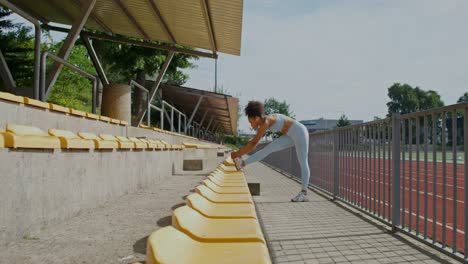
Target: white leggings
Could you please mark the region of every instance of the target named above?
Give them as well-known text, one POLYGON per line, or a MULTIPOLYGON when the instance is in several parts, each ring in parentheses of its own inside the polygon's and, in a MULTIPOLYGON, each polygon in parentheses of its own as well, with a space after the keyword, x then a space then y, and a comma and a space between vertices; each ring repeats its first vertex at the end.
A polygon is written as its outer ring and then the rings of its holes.
POLYGON ((302 182, 302 186, 303 190, 307 190, 309 182, 310 175, 310 171, 308 161, 309 139, 309 135, 307 129, 301 123, 296 122, 290 127, 287 134, 282 136, 270 143, 262 149, 251 155, 245 159, 245 164, 247 165, 258 161, 263 159, 270 154, 290 147, 295 146, 297 156, 301 169, 302 182))

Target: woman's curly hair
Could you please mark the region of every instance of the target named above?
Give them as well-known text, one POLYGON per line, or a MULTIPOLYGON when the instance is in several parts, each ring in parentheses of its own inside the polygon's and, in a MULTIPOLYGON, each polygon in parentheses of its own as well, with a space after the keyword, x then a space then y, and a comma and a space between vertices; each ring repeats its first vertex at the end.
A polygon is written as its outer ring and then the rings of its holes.
POLYGON ((244 111, 245 111, 245 115, 249 118, 253 118, 259 116, 257 117, 262 117, 264 113, 264 105, 262 102, 256 101, 249 101, 249 102, 245 108, 244 111))

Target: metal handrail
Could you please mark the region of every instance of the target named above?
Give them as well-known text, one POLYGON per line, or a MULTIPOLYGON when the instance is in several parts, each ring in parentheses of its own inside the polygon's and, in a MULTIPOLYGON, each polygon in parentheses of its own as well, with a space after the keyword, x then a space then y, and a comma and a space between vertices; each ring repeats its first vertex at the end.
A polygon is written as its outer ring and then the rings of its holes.
POLYGON ((46 71, 46 61, 47 57, 71 69, 85 77, 92 80, 93 86, 92 109, 92 113, 96 114, 97 94, 97 78, 93 75, 83 70, 63 59, 57 56, 46 51, 47 52, 43 52, 41 60, 41 88, 40 92, 41 96, 41 100, 45 101, 49 94, 51 89, 47 91, 45 89, 46 84, 46 79, 45 75, 46 71))

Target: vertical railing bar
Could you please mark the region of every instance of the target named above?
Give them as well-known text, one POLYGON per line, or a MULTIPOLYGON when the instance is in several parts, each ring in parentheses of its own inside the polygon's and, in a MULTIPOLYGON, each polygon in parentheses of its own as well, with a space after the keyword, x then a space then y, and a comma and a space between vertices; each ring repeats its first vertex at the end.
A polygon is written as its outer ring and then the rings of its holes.
POLYGON ((458 233, 457 224, 457 193, 458 189, 457 178, 457 130, 457 111, 453 109, 452 114, 452 147, 453 177, 453 240, 452 253, 457 253, 457 237, 458 233))
POLYGON ((403 143, 402 152, 402 174, 401 176, 403 189, 402 198, 402 218, 402 220, 401 218, 403 230, 405 228, 405 224, 406 212, 405 213, 406 207, 406 158, 406 119, 402 119, 402 139, 403 143))
POLYGON ((413 132, 412 134, 413 126, 413 121, 411 117, 409 120, 408 118, 408 123, 409 137, 408 135, 409 143, 409 150, 408 148, 409 155, 408 159, 409 163, 409 210, 408 215, 409 213, 409 223, 408 230, 410 231, 412 230, 413 210, 413 205, 412 207, 413 199, 413 164, 412 157, 413 147, 412 149, 413 143, 413 132))
POLYGON ((427 231, 428 225, 427 227, 428 219, 428 116, 424 114, 424 238, 427 239, 427 231))
POLYGON ((420 213, 420 166, 420 160, 419 162, 420 156, 420 152, 419 154, 420 148, 420 141, 419 143, 420 137, 420 118, 416 116, 415 122, 416 120, 416 179, 416 209, 416 235, 419 235, 420 231, 419 227, 420 213))
POLYGON ((442 146, 442 170, 443 182, 442 186, 443 188, 442 215, 442 248, 446 248, 446 228, 447 220, 446 218, 447 214, 446 209, 447 197, 447 185, 446 164, 446 118, 447 112, 444 111, 442 114, 442 142, 441 140, 442 146))

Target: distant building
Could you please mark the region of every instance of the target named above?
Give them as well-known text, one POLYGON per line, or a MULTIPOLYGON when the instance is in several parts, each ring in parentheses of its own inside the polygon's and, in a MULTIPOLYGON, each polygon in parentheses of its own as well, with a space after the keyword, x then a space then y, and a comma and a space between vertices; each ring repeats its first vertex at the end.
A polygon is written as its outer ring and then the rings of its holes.
MULTIPOLYGON (((336 128, 337 124, 339 120, 335 119, 329 119, 319 118, 321 119, 310 120, 306 120, 298 121, 301 123, 305 125, 309 132, 310 133, 318 131, 322 131, 329 130, 336 128)), ((353 125, 363 123, 363 120, 349 120, 349 122, 353 125)))

